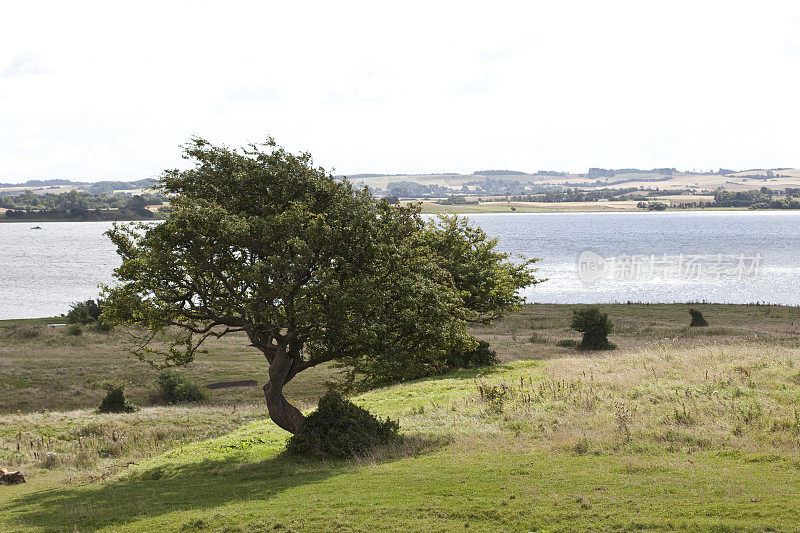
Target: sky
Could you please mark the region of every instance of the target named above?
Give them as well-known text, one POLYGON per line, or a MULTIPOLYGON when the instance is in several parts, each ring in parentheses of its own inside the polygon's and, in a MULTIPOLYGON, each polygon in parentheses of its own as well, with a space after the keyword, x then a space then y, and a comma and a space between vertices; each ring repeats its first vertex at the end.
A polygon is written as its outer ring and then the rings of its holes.
POLYGON ((165 168, 186 168, 180 149, 192 135, 234 147, 272 137, 289 151, 311 151, 316 163, 337 174, 463 172, 487 169, 586 171, 589 167, 622 168, 736 169, 800 167, 800 2, 675 1, 377 2, 162 1, 156 2, 0 1, 0 183, 53 177, 87 181, 157 177, 165 168))

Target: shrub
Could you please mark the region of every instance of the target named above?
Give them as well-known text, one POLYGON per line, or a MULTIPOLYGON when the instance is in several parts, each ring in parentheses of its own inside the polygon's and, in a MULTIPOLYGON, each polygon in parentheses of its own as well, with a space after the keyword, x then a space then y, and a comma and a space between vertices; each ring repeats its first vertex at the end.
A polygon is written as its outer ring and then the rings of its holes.
POLYGON ((377 446, 388 444, 398 438, 399 423, 389 419, 381 420, 343 397, 334 391, 330 391, 320 399, 317 410, 303 420, 297 433, 290 438, 287 444, 287 452, 295 455, 328 456, 342 458, 358 456, 377 446))
POLYGON ((101 306, 102 302, 89 299, 85 301, 72 303, 69 311, 66 315, 67 322, 71 324, 81 324, 85 325, 95 322, 99 319, 102 310, 101 306))
POLYGON ((106 395, 98 408, 98 412, 103 413, 127 413, 135 411, 137 408, 124 397, 124 384, 118 381, 105 381, 100 384, 102 389, 106 391, 106 395))
POLYGON ((183 402, 200 402, 206 399, 206 397, 202 390, 195 384, 189 381, 187 377, 173 369, 164 369, 159 374, 157 378, 157 382, 159 389, 159 398, 162 402, 172 404, 183 402))
POLYGON ((100 331, 108 331, 112 328, 101 320, 101 315, 104 301, 100 299, 96 300, 89 300, 72 303, 70 310, 66 315, 66 320, 68 324, 79 324, 86 325, 93 324, 95 328, 100 331))
POLYGON ((83 331, 83 329, 80 324, 76 323, 71 323, 66 329, 66 334, 74 336, 78 336, 82 335, 83 331))
POLYGON ((591 306, 578 310, 573 310, 573 317, 571 328, 582 333, 583 337, 579 347, 580 349, 589 350, 602 350, 616 348, 613 344, 608 341, 607 336, 613 330, 613 325, 608 318, 607 314, 600 311, 599 307, 595 306, 591 306))
POLYGON ((489 348, 489 343, 485 341, 479 341, 478 346, 474 349, 469 351, 451 352, 446 359, 446 364, 448 369, 459 368, 465 368, 494 365, 498 361, 496 352, 489 348))
POLYGON ((690 327, 707 327, 709 324, 704 318, 701 312, 697 309, 691 308, 689 311, 691 319, 690 327))

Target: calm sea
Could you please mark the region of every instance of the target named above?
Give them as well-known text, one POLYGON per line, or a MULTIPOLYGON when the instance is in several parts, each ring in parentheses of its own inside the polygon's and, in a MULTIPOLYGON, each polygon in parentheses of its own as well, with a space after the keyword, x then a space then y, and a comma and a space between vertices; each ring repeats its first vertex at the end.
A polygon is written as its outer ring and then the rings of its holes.
MULTIPOLYGON (((539 275, 549 280, 524 291, 529 302, 583 303, 612 302, 675 302, 698 301, 737 303, 761 302, 800 305, 800 212, 682 212, 668 213, 488 214, 469 217, 489 234, 497 237, 502 250, 540 259, 539 275)), ((97 297, 99 283, 112 283, 112 271, 119 263, 113 247, 103 233, 112 226, 106 222, 68 222, 60 223, 0 223, 0 319, 54 316, 67 312, 70 302, 97 297)))

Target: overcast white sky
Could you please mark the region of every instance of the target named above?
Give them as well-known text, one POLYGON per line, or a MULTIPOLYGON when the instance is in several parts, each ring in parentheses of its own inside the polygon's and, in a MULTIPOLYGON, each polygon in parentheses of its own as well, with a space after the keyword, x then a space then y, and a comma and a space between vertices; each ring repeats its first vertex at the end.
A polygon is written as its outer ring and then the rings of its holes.
POLYGON ((0 182, 34 178, 133 179, 157 176, 163 169, 183 165, 179 148, 192 134, 233 146, 262 139, 269 134, 291 151, 310 150, 317 163, 338 173, 475 171, 479 169, 552 170, 584 171, 589 167, 672 167, 694 169, 800 166, 800 2, 598 2, 316 2, 196 1, 120 2, 7 1, 0 3, 0 182))

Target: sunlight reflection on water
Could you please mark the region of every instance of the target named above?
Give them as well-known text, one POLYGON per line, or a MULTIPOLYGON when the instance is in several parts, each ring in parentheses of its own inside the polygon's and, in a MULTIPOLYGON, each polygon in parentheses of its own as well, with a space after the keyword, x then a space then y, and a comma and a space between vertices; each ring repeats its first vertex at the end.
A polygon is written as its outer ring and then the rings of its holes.
MULTIPOLYGON (((735 303, 765 302, 800 306, 800 212, 678 212, 674 213, 592 213, 490 214, 470 215, 471 220, 499 239, 499 247, 505 251, 543 258, 539 265, 539 275, 550 280, 524 292, 529 301, 561 303, 703 301, 735 303), (579 279, 576 267, 577 256, 588 250, 604 257, 631 255, 691 254, 762 255, 761 272, 753 279, 680 279, 632 281, 603 280, 588 285, 579 279)), ((1 223, 0 231, 0 319, 52 316, 67 312, 70 302, 97 297, 99 284, 112 282, 112 270, 120 263, 113 246, 103 234, 113 224, 109 222, 54 222, 50 223, 1 223)))

